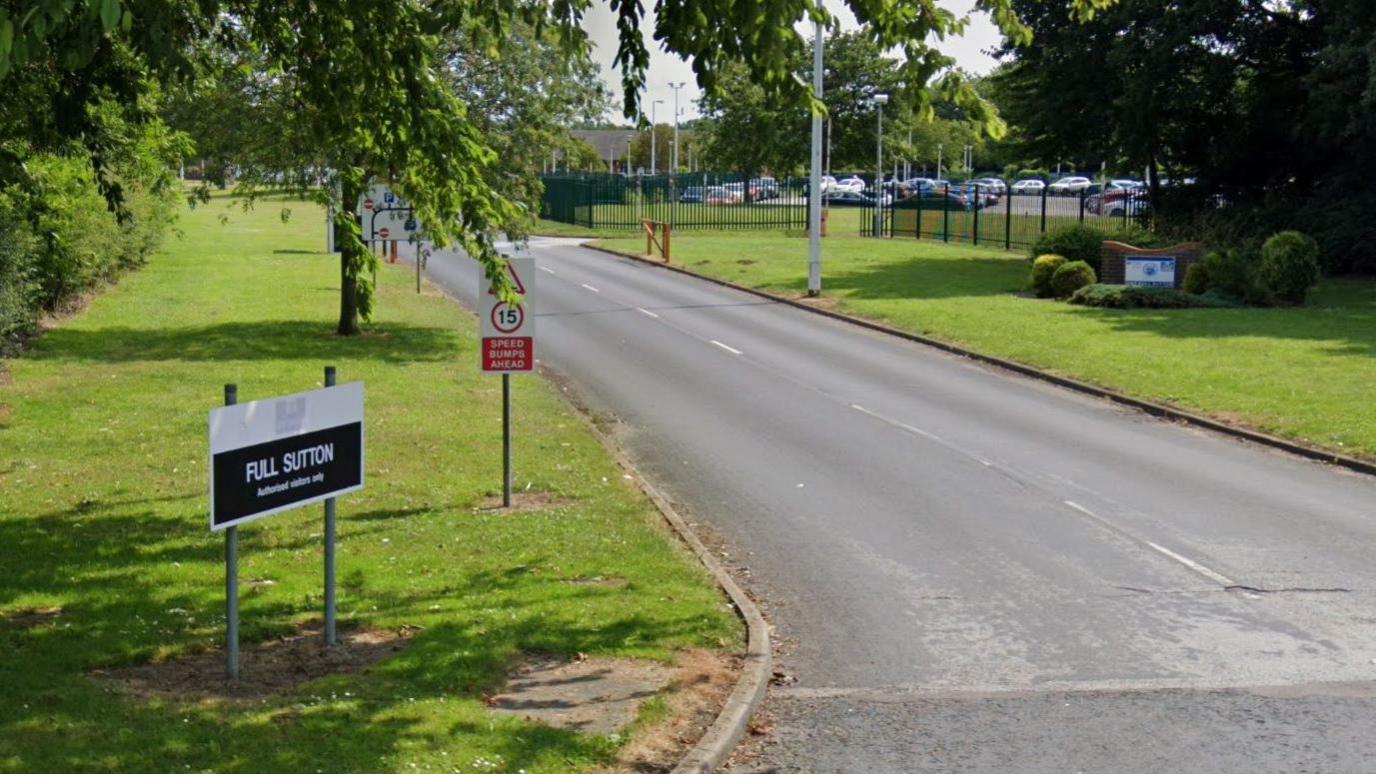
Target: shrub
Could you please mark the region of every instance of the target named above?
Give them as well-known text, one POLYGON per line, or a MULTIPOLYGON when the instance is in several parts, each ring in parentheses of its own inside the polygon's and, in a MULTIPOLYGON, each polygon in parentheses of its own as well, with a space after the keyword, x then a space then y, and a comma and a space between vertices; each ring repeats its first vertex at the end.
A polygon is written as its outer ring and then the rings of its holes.
POLYGON ((1310 237, 1298 231, 1284 231, 1273 235, 1263 244, 1261 261, 1257 273, 1257 279, 1271 296, 1287 303, 1302 304, 1309 290, 1319 279, 1319 249, 1317 243, 1310 237))
POLYGON ((1236 302, 1212 294, 1196 295, 1171 288, 1157 287, 1141 287, 1093 284, 1079 289, 1069 299, 1069 303, 1094 307, 1127 309, 1144 308, 1166 309, 1199 307, 1206 308, 1236 307, 1236 302))
POLYGON ((1266 294, 1256 281, 1256 268, 1259 261, 1259 253, 1251 245, 1212 251, 1205 256, 1202 264, 1207 277, 1209 291, 1224 296, 1250 303, 1265 304, 1266 294))
POLYGON ((1067 262, 1064 256, 1053 254, 1046 254, 1037 257, 1033 264, 1031 275, 1031 286, 1037 298, 1048 298, 1053 296, 1052 283, 1052 278, 1058 268, 1067 262))
POLYGON ((1054 295, 1058 298, 1067 298, 1082 288, 1097 283, 1097 277, 1093 268, 1087 263, 1083 261, 1072 261, 1063 264, 1056 269, 1051 280, 1051 284, 1054 295))
POLYGON ((1080 261, 1086 263, 1098 273, 1100 269, 1101 254, 1104 235, 1099 229, 1081 224, 1058 227, 1040 236, 1033 246, 1031 256, 1055 254, 1064 256, 1070 262, 1080 261))
POLYGON ((1187 293, 1199 295, 1209 291, 1209 280, 1207 266, 1203 263, 1193 263, 1188 268, 1182 283, 1183 290, 1187 293))

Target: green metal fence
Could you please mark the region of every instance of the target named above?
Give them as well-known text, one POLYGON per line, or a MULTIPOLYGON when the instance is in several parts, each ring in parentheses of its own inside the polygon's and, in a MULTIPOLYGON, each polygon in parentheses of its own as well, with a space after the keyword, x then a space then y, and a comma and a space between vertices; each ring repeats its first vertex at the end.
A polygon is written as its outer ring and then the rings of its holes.
POLYGON ((876 236, 925 238, 1010 249, 1031 247, 1043 233, 1061 226, 1082 223, 1113 232, 1133 225, 1149 227, 1151 208, 1145 191, 1115 191, 1104 194, 1019 194, 977 186, 946 186, 884 200, 877 206, 869 205, 860 221, 860 234, 876 236))
POLYGON ((670 176, 566 175, 542 177, 545 188, 540 217, 602 231, 639 231, 643 220, 671 223, 676 230, 804 229, 807 222, 807 184, 805 179, 777 180, 765 177, 746 180, 734 175, 696 173, 670 176))

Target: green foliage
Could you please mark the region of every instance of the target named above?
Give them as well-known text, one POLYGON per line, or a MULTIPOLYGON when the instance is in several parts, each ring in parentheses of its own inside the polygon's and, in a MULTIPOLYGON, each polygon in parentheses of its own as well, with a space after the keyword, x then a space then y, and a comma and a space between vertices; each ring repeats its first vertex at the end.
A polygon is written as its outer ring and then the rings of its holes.
POLYGON ((1203 261, 1204 270, 1208 278, 1208 288, 1209 292, 1248 303, 1261 304, 1266 301, 1266 294, 1256 278, 1260 255, 1256 247, 1246 246, 1214 250, 1206 254, 1203 261))
POLYGON ((1067 298, 1082 288, 1097 283, 1097 275, 1093 268, 1087 263, 1083 261, 1069 261, 1056 268, 1051 279, 1051 288, 1053 295, 1057 298, 1067 298))
POLYGON ((1209 291, 1209 278, 1207 266, 1202 262, 1197 262, 1189 265, 1182 283, 1182 288, 1185 292, 1198 295, 1209 291))
POLYGON ((1302 304, 1309 291, 1319 280, 1318 245, 1312 238, 1298 231, 1284 231, 1271 236, 1263 245, 1257 275, 1258 280, 1271 296, 1281 301, 1292 304, 1302 304))
POLYGON ((1032 266, 1030 284, 1033 291, 1038 298, 1051 298, 1054 294, 1052 287, 1052 277, 1059 268, 1068 261, 1064 256, 1056 254, 1044 254, 1035 258, 1032 266))
POLYGON ((1236 302, 1211 294, 1197 294, 1169 288, 1093 284, 1080 288, 1067 300, 1072 304, 1095 307, 1125 309, 1150 308, 1155 309, 1218 308, 1238 306, 1236 302))
POLYGON ((1100 269, 1102 245, 1105 237, 1103 232, 1091 226, 1075 224, 1051 229, 1039 237, 1031 248, 1031 255, 1056 254, 1064 256, 1069 261, 1081 261, 1094 268, 1097 273, 1100 269))

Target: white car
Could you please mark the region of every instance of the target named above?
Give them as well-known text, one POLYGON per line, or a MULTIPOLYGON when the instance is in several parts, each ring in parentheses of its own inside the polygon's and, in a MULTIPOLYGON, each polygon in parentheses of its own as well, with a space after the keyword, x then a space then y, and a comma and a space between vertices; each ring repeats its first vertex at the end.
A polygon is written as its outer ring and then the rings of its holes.
POLYGON ((1068 176, 1054 182, 1047 189, 1049 193, 1057 194, 1072 193, 1078 193, 1090 187, 1094 183, 1089 178, 1080 176, 1068 176))
POLYGON ((1136 189, 1145 188, 1145 184, 1141 181, 1130 179, 1111 179, 1109 185, 1124 189, 1136 189))
POLYGON ((981 191, 998 195, 1002 195, 1006 190, 1005 182, 997 178, 988 177, 986 178, 979 178, 971 180, 970 183, 979 187, 981 191))
POLYGON ((851 178, 842 179, 836 182, 834 190, 843 191, 864 192, 866 189, 866 184, 863 179, 856 177, 849 177, 851 178))
POLYGON ((1011 187, 1011 192, 1019 194, 1041 194, 1046 188, 1046 184, 1041 179, 1025 179, 1015 182, 1011 187))

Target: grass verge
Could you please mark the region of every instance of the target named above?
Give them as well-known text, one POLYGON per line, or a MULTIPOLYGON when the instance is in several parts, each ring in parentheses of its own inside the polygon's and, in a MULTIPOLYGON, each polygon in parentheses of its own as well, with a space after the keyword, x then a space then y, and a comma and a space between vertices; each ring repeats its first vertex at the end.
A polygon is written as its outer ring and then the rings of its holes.
MULTIPOLYGON (((739 647, 740 629, 706 574, 669 535, 650 504, 625 479, 584 423, 540 378, 514 378, 516 488, 538 494, 539 506, 508 514, 484 509, 500 487, 500 381, 478 373, 473 317, 435 292, 418 295, 405 267, 382 267, 376 320, 361 337, 342 339, 331 333, 338 304, 337 259, 317 253, 323 240, 313 206, 297 202, 286 225, 270 203, 248 213, 219 201, 183 216, 185 236, 13 361, 0 400, 0 770, 363 770, 570 771, 606 764, 625 741, 558 731, 488 714, 481 700, 522 652, 669 658, 679 647, 739 647), (282 696, 250 702, 132 698, 86 676, 90 671, 172 658, 220 646, 223 634, 223 542, 206 530, 206 411, 220 404, 223 383, 235 382, 241 401, 314 388, 326 363, 338 366, 341 381, 363 380, 367 388, 368 489, 340 500, 339 614, 348 627, 417 631, 408 646, 366 673, 328 677, 282 696), (587 584, 585 578, 616 578, 617 584, 587 584)), ((240 532, 241 621, 245 646, 293 630, 320 617, 320 507, 310 507, 247 525, 240 532)))
MULTIPOLYGON (((1376 382, 1376 283, 1363 280, 1324 280, 1305 308, 1142 310, 1095 309, 1020 297, 1029 269, 1023 254, 908 239, 872 240, 838 233, 823 246, 824 291, 843 311, 1145 398, 1160 401, 1344 453, 1376 459, 1376 417, 1370 410, 1370 385, 1376 382)), ((694 271, 795 297, 805 293, 808 255, 807 239, 782 233, 698 235, 675 235, 673 261, 694 271)), ((599 242, 608 249, 639 253, 644 241, 622 239, 599 242)))

